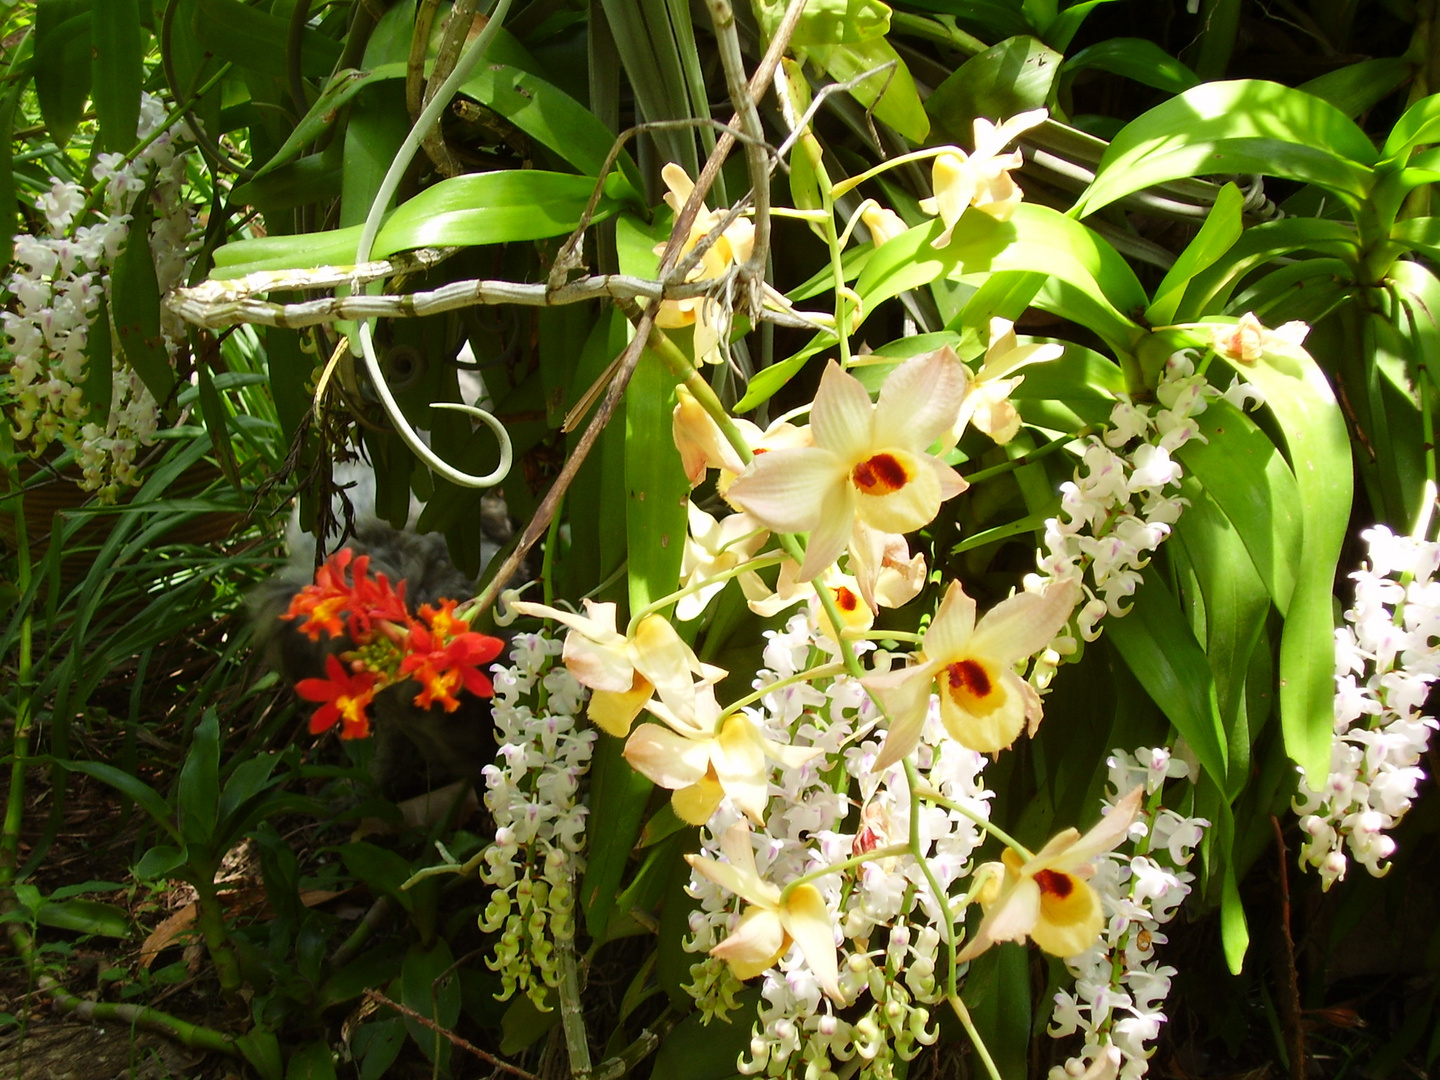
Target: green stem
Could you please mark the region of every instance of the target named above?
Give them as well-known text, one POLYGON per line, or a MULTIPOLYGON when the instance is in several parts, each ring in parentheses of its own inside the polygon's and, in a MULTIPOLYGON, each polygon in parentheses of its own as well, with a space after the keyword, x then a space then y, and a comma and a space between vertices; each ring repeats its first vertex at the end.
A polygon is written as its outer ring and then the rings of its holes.
POLYGON ((682 598, 697 592, 709 585, 721 581, 727 581, 744 573, 756 571, 784 562, 785 556, 777 552, 758 556, 706 578, 697 580, 671 593, 657 599, 642 608, 631 618, 626 635, 632 637, 639 622, 648 616, 663 610, 682 598))
POLYGON ((845 672, 844 664, 836 662, 817 666, 767 685, 737 700, 724 708, 717 719, 717 726, 728 716, 774 692, 787 686, 816 679, 834 676, 845 672))
POLYGON ((933 898, 942 915, 940 921, 944 932, 947 962, 947 993, 951 996, 956 995, 956 957, 955 920, 945 891, 939 883, 927 858, 923 857, 919 834, 920 779, 914 762, 907 757, 903 763, 910 796, 909 845, 931 890, 933 898))
MULTIPOLYGON (((16 696, 16 713, 14 721, 11 772, 3 828, 0 832, 0 904, 8 900, 18 862, 19 837, 25 802, 25 775, 29 760, 30 738, 34 723, 33 704, 34 681, 33 670, 33 612, 27 607, 20 624, 16 696)), ((24 507, 23 487, 18 471, 12 466, 7 470, 16 534, 18 592, 22 598, 29 594, 33 573, 24 507)))
POLYGON ((788 882, 781 892, 781 901, 782 907, 793 890, 799 886, 835 873, 841 873, 853 867, 884 858, 892 858, 915 853, 910 843, 894 844, 865 853, 851 856, 841 861, 815 869, 788 882))
POLYGON ((218 1030, 197 1025, 153 1008, 128 1004, 92 1001, 72 994, 52 976, 38 971, 39 961, 31 935, 16 921, 8 925, 8 937, 12 947, 30 972, 35 975, 34 984, 53 1001, 56 1008, 80 1020, 104 1023, 108 1022, 147 1029, 167 1036, 189 1047, 234 1057, 240 1056, 234 1037, 218 1030))
POLYGON ((957 993, 948 994, 946 1000, 964 1028, 982 1061, 991 1080, 1001 1080, 998 1069, 976 1028, 966 1006, 957 993))
POLYGON ((192 883, 196 889, 197 922, 215 967, 222 991, 230 996, 240 989, 242 981, 238 960, 230 943, 224 919, 223 909, 213 879, 213 872, 202 866, 192 883))
POLYGON ((918 790, 918 797, 945 809, 962 814, 975 824, 1010 848, 1027 861, 1034 857, 1030 851, 1002 829, 963 805, 946 799, 927 785, 918 790))
POLYGON ((1096 433, 1101 429, 1098 425, 1088 425, 1071 434, 1061 436, 1041 446, 995 466, 980 470, 965 477, 972 486, 997 476, 1014 471, 1024 466, 1047 457, 1063 448, 1069 443, 1096 433))

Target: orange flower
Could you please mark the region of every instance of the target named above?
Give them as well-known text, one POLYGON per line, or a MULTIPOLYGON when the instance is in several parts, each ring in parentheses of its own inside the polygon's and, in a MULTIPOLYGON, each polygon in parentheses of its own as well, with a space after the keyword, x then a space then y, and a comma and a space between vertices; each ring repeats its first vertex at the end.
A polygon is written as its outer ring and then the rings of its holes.
POLYGON ((373 699, 377 686, 377 676, 368 670, 349 673, 337 658, 332 655, 326 657, 326 679, 313 678, 301 680, 296 686, 297 693, 305 700, 322 703, 310 721, 309 729, 312 734, 320 734, 341 722, 340 736, 345 739, 366 738, 370 733, 369 719, 365 711, 373 699))
POLYGON ((338 552, 316 571, 315 582, 301 589, 282 618, 293 619, 306 616, 306 621, 299 629, 313 641, 318 641, 322 631, 333 639, 346 633, 358 645, 369 644, 378 622, 409 623, 410 617, 403 601, 403 582, 398 590, 392 589, 384 573, 371 578, 368 572, 369 556, 355 558, 350 548, 338 552), (341 614, 348 614, 348 619, 342 625, 341 614), (346 575, 347 568, 351 570, 350 580, 346 575))
POLYGON ((420 683, 422 688, 414 699, 414 705, 425 708, 438 701, 447 712, 453 712, 460 706, 454 692, 461 687, 478 696, 488 697, 493 695, 493 684, 477 665, 494 661, 503 647, 503 641, 469 630, 467 621, 453 618, 454 600, 446 600, 439 611, 427 605, 421 607, 421 616, 431 622, 430 630, 419 624, 412 626, 407 644, 407 654, 400 664, 400 672, 420 683), (442 627, 445 634, 452 635, 448 641, 443 640, 442 627))

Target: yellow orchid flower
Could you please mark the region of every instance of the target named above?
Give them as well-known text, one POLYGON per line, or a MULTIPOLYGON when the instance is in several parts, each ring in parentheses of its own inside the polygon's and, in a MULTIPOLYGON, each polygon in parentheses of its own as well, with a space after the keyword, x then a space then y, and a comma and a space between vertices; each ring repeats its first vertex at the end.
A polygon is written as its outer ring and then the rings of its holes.
POLYGON ((678 817, 692 824, 705 824, 726 794, 749 819, 762 826, 768 793, 769 761, 796 768, 821 752, 816 748, 785 747, 765 737, 746 714, 737 712, 721 720, 712 685, 696 687, 696 710, 690 718, 678 715, 662 701, 650 700, 644 707, 665 724, 643 723, 630 734, 623 755, 635 769, 661 787, 672 790, 672 805, 678 817))
POLYGON ((1027 722, 1036 727, 1042 712, 1039 696, 1015 671, 1016 663, 1045 647, 1067 621, 1081 594, 1074 580, 1053 581, 1042 593, 1021 592, 998 604, 976 623, 976 605, 957 581, 951 585, 922 641, 918 664, 863 678, 861 683, 877 695, 891 720, 891 728, 873 768, 881 771, 910 753, 918 743, 928 710, 931 690, 938 685, 940 718, 948 733, 961 744, 980 753, 993 753, 1010 746, 1027 722))
POLYGON ((838 966, 834 934, 834 919, 818 889, 808 883, 795 886, 786 897, 777 886, 761 878, 756 867, 748 825, 742 821, 731 827, 721 838, 721 848, 727 863, 691 854, 685 858, 698 873, 748 902, 736 929, 710 953, 726 962, 738 979, 747 980, 777 965, 793 943, 798 944, 809 968, 823 991, 836 1003, 845 1004, 838 980, 838 966))
POLYGON ((987 863, 977 872, 989 875, 978 898, 985 915, 975 936, 956 958, 965 962, 984 952, 996 942, 1033 940, 1042 950, 1059 957, 1073 957, 1090 949, 1103 929, 1103 913, 1099 897, 1086 880, 1093 874, 1093 858, 1117 846, 1125 838, 1137 812, 1145 789, 1139 785, 1083 836, 1073 827, 1059 833, 1028 861, 1007 847, 1000 863, 987 863))
POLYGON ((968 487, 956 471, 926 451, 935 440, 952 428, 965 393, 969 374, 949 346, 911 359, 891 371, 874 404, 862 384, 832 361, 825 368, 809 419, 814 446, 773 450, 756 457, 725 494, 728 500, 774 531, 811 533, 798 581, 814 580, 851 542, 857 521, 882 532, 903 533, 919 529, 934 518, 942 502, 968 487))
POLYGON ((561 658, 575 679, 592 690, 587 714, 604 732, 623 738, 646 703, 657 693, 678 716, 693 716, 696 705, 696 676, 705 684, 717 682, 727 674, 725 670, 701 663, 665 618, 653 614, 640 619, 632 638, 616 631, 616 604, 583 601, 587 616, 516 599, 511 594, 504 598, 506 610, 541 618, 553 619, 569 627, 561 658))
POLYGON ((1001 221, 1008 221, 1023 198, 1023 194, 1009 174, 1024 162, 1020 151, 1002 153, 1005 147, 1022 133, 1043 122, 1048 115, 1045 109, 1026 111, 997 125, 982 117, 973 121, 974 151, 968 155, 959 149, 937 155, 932 168, 933 197, 921 201, 920 210, 941 217, 945 230, 931 245, 937 249, 945 248, 951 241, 953 230, 966 209, 972 206, 1001 221))
POLYGON ((1011 321, 996 317, 990 321, 990 342, 980 371, 973 377, 951 437, 957 443, 967 425, 972 425, 1001 445, 1009 442, 1018 432, 1022 420, 1009 397, 1025 376, 1011 374, 1022 367, 1059 358, 1064 352, 1063 346, 1056 344, 1019 345, 1011 321))

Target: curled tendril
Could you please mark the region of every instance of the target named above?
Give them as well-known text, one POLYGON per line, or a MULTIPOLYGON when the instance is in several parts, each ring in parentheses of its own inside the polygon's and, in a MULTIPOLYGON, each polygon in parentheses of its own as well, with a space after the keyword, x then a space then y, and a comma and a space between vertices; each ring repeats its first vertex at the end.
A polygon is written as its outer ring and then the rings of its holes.
MULTIPOLYGON (((373 199, 357 245, 356 263, 361 265, 369 260, 385 209, 425 135, 435 123, 457 90, 480 60, 502 24, 512 0, 500 0, 484 29, 469 45, 454 68, 416 120, 393 160, 373 199)), ((438 456, 419 436, 403 415, 383 375, 375 350, 370 321, 360 320, 356 335, 367 370, 387 414, 404 442, 433 472, 462 487, 481 488, 496 486, 508 475, 513 461, 513 447, 507 432, 495 416, 475 406, 449 402, 431 402, 431 407, 458 411, 480 420, 496 435, 500 446, 500 461, 495 470, 483 476, 475 476, 456 469, 438 456)))
POLYGON ((462 487, 485 488, 497 485, 508 475, 513 463, 513 445, 505 427, 493 414, 476 406, 455 402, 430 402, 431 408, 453 410, 479 420, 495 434, 500 448, 500 461, 491 473, 476 476, 459 470, 442 459, 426 444, 404 416, 385 379, 374 347, 371 327, 367 321, 359 324, 357 336, 370 378, 385 410, 402 440, 434 473, 462 487))

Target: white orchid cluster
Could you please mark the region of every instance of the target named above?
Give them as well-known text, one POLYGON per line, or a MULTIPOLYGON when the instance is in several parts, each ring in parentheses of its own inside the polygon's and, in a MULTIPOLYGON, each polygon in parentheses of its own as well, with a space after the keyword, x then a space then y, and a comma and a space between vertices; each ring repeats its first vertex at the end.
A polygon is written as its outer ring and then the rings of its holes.
POLYGON ((1132 755, 1116 748, 1107 762, 1112 792, 1105 801, 1112 807, 1119 803, 1119 793, 1142 787, 1149 798, 1130 827, 1130 845, 1098 856, 1090 883, 1100 897, 1104 913, 1104 932, 1090 949, 1065 961, 1076 982, 1073 991, 1058 990, 1049 1034, 1056 1038, 1083 1036, 1081 1052, 1050 1071, 1050 1080, 1078 1077, 1134 1080, 1146 1074, 1153 1044, 1166 1017, 1162 1010, 1176 970, 1158 962, 1154 950, 1168 941, 1161 928, 1172 919, 1190 892, 1194 876, 1185 869, 1210 822, 1157 806, 1155 797, 1169 778, 1195 779, 1199 767, 1162 748, 1141 748, 1132 755))
MULTIPOLYGON (((138 483, 134 462, 138 447, 152 444, 160 419, 159 407, 135 371, 113 350, 103 350, 115 356, 108 410, 98 418, 84 398, 91 333, 112 331, 94 326, 102 298, 109 294, 111 269, 128 236, 135 199, 155 179, 149 195, 155 210, 150 240, 160 290, 179 284, 186 264, 186 239, 194 220, 181 194, 186 165, 180 124, 155 138, 131 160, 118 153, 99 153, 91 173, 104 188, 103 200, 93 220, 82 222, 75 217, 87 203, 85 187, 53 178, 51 188, 35 201, 49 229, 39 235, 21 234, 15 238, 15 269, 4 283, 10 299, 2 318, 8 355, 8 386, 0 386, 12 402, 15 437, 39 456, 54 442, 74 450, 83 475, 82 487, 112 502, 122 486, 138 483)), ((167 119, 162 101, 143 93, 137 139, 144 141, 167 119)), ((185 334, 177 316, 166 314, 161 323, 171 354, 185 334)))
POLYGON ((1326 889, 1345 876, 1350 856, 1376 878, 1387 873, 1396 844, 1388 834, 1408 811, 1424 774, 1419 762, 1438 721, 1422 712, 1432 684, 1440 675, 1440 581, 1433 580, 1440 563, 1440 544, 1393 533, 1382 525, 1362 531, 1369 558, 1351 577, 1355 584, 1354 605, 1345 612, 1345 625, 1336 630, 1334 738, 1329 776, 1321 792, 1310 788, 1302 772, 1294 805, 1304 836, 1300 864, 1316 868, 1326 889))
MULTIPOLYGON (((858 682, 844 675, 817 684, 784 684, 824 650, 826 639, 803 615, 795 615, 783 632, 767 632, 766 663, 754 682, 758 691, 778 685, 747 712, 767 737, 810 748, 817 754, 799 766, 780 768, 769 785, 763 834, 754 832, 732 805, 722 804, 704 832, 689 891, 701 904, 691 917, 688 950, 709 954, 691 968, 691 989, 707 1019, 726 1016, 748 967, 735 965, 746 916, 736 915, 734 897, 740 894, 758 909, 768 882, 809 878, 827 930, 819 940, 791 933, 795 945, 756 974, 763 974, 760 1009, 741 1071, 747 1074, 825 1076, 857 1058, 865 1076, 888 1077, 939 1033, 929 1022, 930 1007, 944 995, 938 971, 946 907, 935 899, 973 869, 973 853, 985 837, 976 822, 988 819, 989 793, 982 782, 985 757, 950 740, 933 709, 915 757, 918 772, 938 799, 918 807, 920 844, 929 873, 905 848, 911 813, 910 791, 902 768, 875 769, 879 743, 871 734, 878 712, 858 682), (857 777, 858 814, 845 790, 835 790, 835 774, 857 777), (844 872, 826 871, 846 863, 844 872)), ((783 928, 790 909, 772 893, 783 928)))
MULTIPOLYGON (((1241 406, 1246 399, 1259 400, 1257 391, 1240 381, 1223 394, 1197 373, 1189 350, 1169 356, 1157 387, 1155 404, 1138 404, 1126 398, 1114 405, 1107 429, 1083 440, 1082 460, 1071 481, 1061 485, 1061 513, 1045 522, 1044 551, 1037 556, 1038 572, 1025 577, 1027 591, 1051 588, 1056 581, 1078 581, 1087 597, 1076 619, 1076 630, 1088 642, 1101 634, 1100 621, 1104 616, 1124 617, 1154 550, 1166 539, 1189 501, 1177 494, 1183 471, 1173 453, 1192 438, 1204 438, 1194 417, 1205 411, 1210 400, 1223 396, 1241 406)), ((1043 690, 1059 664, 1077 645, 1066 628, 1057 636, 1035 666, 1031 682, 1043 690)))
POLYGON ((580 783, 588 768, 597 733, 580 722, 586 691, 563 666, 555 663, 562 644, 544 633, 515 635, 510 655, 511 666, 494 665, 492 709, 498 745, 496 762, 483 769, 486 787, 484 799, 496 825, 495 841, 486 851, 480 877, 494 890, 479 923, 482 930, 501 933, 495 956, 487 962, 502 978, 502 999, 523 991, 541 1008, 546 1008, 547 988, 558 986, 560 970, 554 942, 574 938, 575 881, 583 870, 586 809, 580 795, 580 783))

